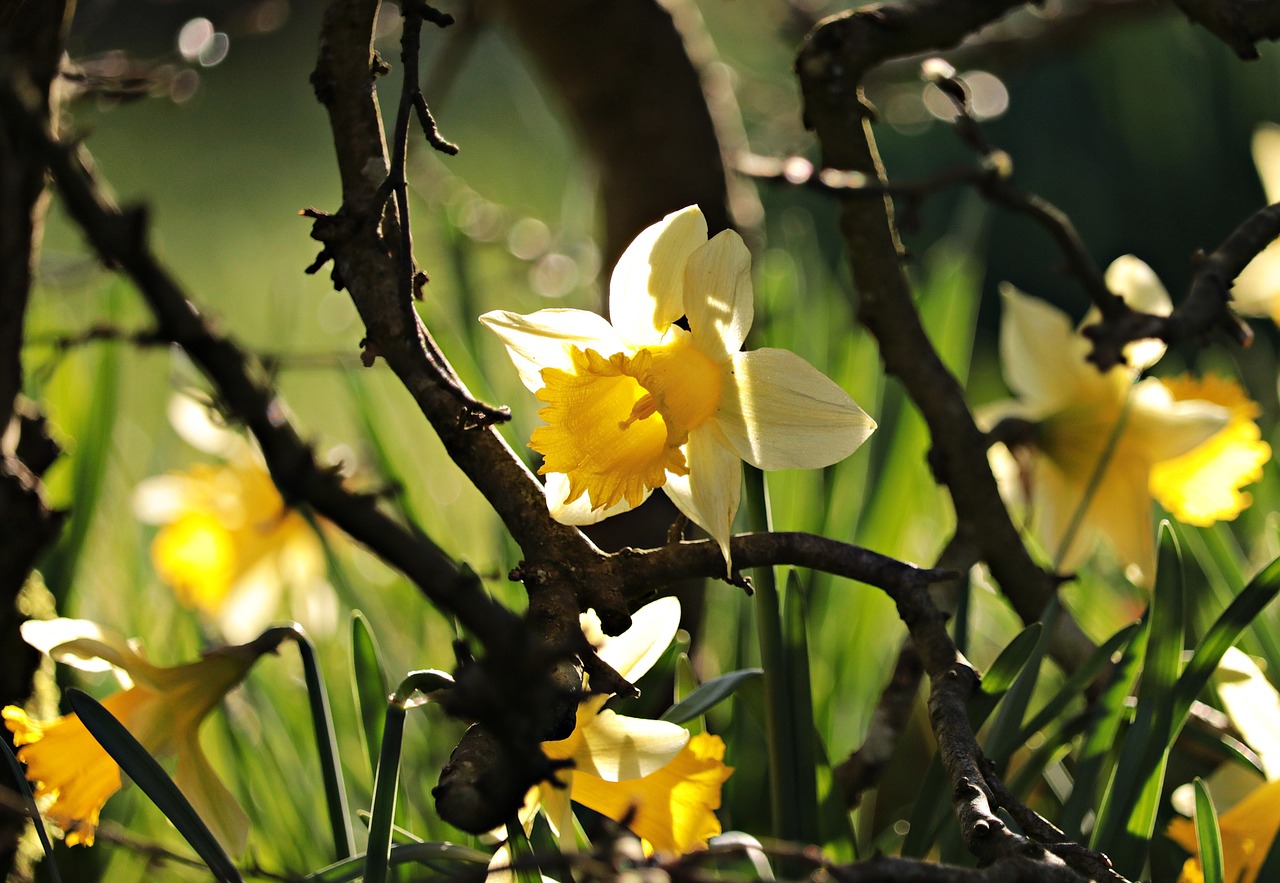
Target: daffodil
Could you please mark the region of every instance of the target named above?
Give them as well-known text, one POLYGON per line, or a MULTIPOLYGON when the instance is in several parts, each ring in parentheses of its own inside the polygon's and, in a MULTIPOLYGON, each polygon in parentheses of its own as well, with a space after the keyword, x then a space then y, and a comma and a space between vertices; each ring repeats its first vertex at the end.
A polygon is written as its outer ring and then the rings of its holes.
POLYGON ((740 352, 754 316, 749 254, 739 235, 727 230, 708 240, 706 220, 696 206, 671 214, 641 233, 620 258, 610 282, 610 322, 592 312, 553 308, 526 315, 494 310, 480 319, 502 339, 523 383, 547 405, 538 413, 547 423, 533 433, 530 445, 542 455, 547 497, 554 518, 568 524, 588 524, 638 505, 659 486, 688 518, 708 531, 727 556, 731 525, 739 504, 742 461, 766 470, 824 467, 847 456, 866 439, 876 425, 841 388, 794 353, 779 348, 740 352))
MULTIPOLYGON (((1236 279, 1232 291, 1233 305, 1237 311, 1245 315, 1268 316, 1280 324, 1280 241, 1274 241, 1253 258, 1236 279)), ((1280 202, 1280 127, 1273 123, 1264 123, 1256 129, 1252 139, 1252 154, 1269 204, 1280 202)))
POLYGON ((151 545, 152 561, 161 579, 171 586, 182 603, 215 619, 227 640, 243 641, 260 632, 277 614, 286 588, 297 597, 289 613, 318 632, 328 631, 324 623, 337 620, 333 594, 324 579, 325 563, 321 543, 304 517, 286 505, 257 451, 242 437, 213 423, 206 407, 186 396, 177 396, 170 406, 171 421, 180 434, 195 447, 219 457, 221 462, 196 465, 187 470, 147 479, 134 491, 134 511, 142 521, 162 525, 151 545))
MULTIPOLYGON (((1209 777, 1208 786, 1219 811, 1218 820, 1223 846, 1225 880, 1235 883, 1254 883, 1280 828, 1280 698, 1265 676, 1245 653, 1231 647, 1224 656, 1218 670, 1219 693, 1229 717, 1258 755, 1267 778, 1264 782, 1234 763, 1225 765, 1209 777)), ((1187 818, 1175 818, 1168 826, 1167 835, 1192 854, 1183 867, 1178 883, 1203 883, 1204 878, 1198 852, 1194 823, 1187 818)), ((1187 785, 1175 791, 1173 804, 1187 815, 1195 802, 1187 785)))
MULTIPOLYGON (((603 707, 610 696, 597 694, 580 703, 573 734, 565 740, 543 743, 543 752, 553 760, 569 761, 572 765, 557 773, 557 784, 545 783, 530 790, 520 816, 527 824, 540 808, 556 833, 572 831, 571 802, 576 802, 618 821, 624 821, 656 851, 680 854, 702 847, 722 829, 713 812, 719 807, 721 785, 733 771, 723 763, 724 743, 716 736, 704 734, 691 738, 686 730, 672 723, 626 717, 603 707)), ((604 638, 593 613, 583 614, 584 631, 596 645, 599 657, 630 681, 644 674, 668 647, 679 624, 679 602, 665 597, 635 612, 632 627, 618 637, 604 638)))
MULTIPOLYGON (((22 636, 29 644, 63 662, 88 671, 114 670, 125 688, 107 697, 102 703, 154 757, 177 755, 175 782, 221 843, 236 855, 244 850, 249 825, 243 810, 214 772, 199 743, 198 728, 203 719, 244 677, 261 654, 274 650, 280 639, 274 630, 247 644, 217 648, 206 653, 200 661, 174 667, 158 667, 147 660, 138 643, 86 620, 58 619, 23 623, 22 636)), ((73 713, 48 721, 33 720, 18 706, 5 706, 2 714, 35 789, 37 800, 47 805, 46 816, 65 832, 67 845, 92 844, 102 806, 121 786, 120 768, 73 713)))
POLYGON ((1229 409, 1229 422, 1224 428, 1186 454, 1153 464, 1150 485, 1153 497, 1180 521, 1206 527, 1216 521, 1233 519, 1252 503, 1252 497, 1241 487, 1261 479, 1263 465, 1270 459, 1271 448, 1262 438, 1256 421, 1260 409, 1234 380, 1218 377, 1193 378, 1178 377, 1161 380, 1176 401, 1199 400, 1208 401, 1229 409))
MULTIPOLYGON (((1221 405, 1199 399, 1178 399, 1168 386, 1153 378, 1137 381, 1138 373, 1160 357, 1164 346, 1158 341, 1140 341, 1126 349, 1128 364, 1101 373, 1086 359, 1091 343, 1075 331, 1065 314, 1006 285, 1000 347, 1005 380, 1019 399, 985 408, 980 419, 989 426, 1004 418, 1019 418, 1032 424, 1032 458, 1022 482, 1004 484, 1008 494, 1021 487, 1029 491, 1029 522, 1058 569, 1074 569, 1099 540, 1107 542, 1139 581, 1151 579, 1155 555, 1151 486, 1153 466, 1194 451, 1229 424, 1229 411, 1221 405)), ((1107 286, 1135 308, 1154 313, 1169 313, 1168 296, 1153 272, 1140 260, 1126 255, 1111 265, 1106 276, 1107 286)), ((1160 474, 1159 492, 1171 501, 1184 489, 1173 471, 1160 474)))

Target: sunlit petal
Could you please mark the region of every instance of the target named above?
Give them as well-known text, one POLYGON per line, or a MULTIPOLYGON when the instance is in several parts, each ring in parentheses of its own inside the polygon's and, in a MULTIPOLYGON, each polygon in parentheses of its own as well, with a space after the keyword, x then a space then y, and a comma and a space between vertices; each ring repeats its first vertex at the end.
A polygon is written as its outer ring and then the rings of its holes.
POLYGON ((707 840, 721 832, 721 827, 713 812, 720 804, 721 787, 733 770, 723 764, 724 744, 718 737, 706 734, 695 735, 674 760, 640 781, 613 783, 587 777, 576 777, 574 800, 617 821, 630 818, 630 829, 662 853, 682 854, 707 845, 707 840))
POLYGON ((502 310, 484 313, 479 320, 503 341, 522 381, 529 390, 535 392, 545 386, 541 373, 543 368, 570 369, 572 365, 571 346, 610 354, 624 347, 622 339, 609 322, 596 313, 572 309, 545 309, 526 316, 502 310))
POLYGON ((1067 316, 1042 300, 1024 294, 1009 284, 1001 284, 1000 291, 1003 297, 1004 313, 1001 323, 999 345, 1003 375, 1007 385, 1029 409, 1037 413, 1044 413, 1078 396, 1082 385, 1090 383, 1090 373, 1096 377, 1098 372, 1084 361, 1090 344, 1077 334, 1067 316))
POLYGON ((613 326, 633 345, 640 346, 659 343, 666 328, 685 314, 684 278, 686 262, 695 249, 707 243, 707 225, 701 210, 695 205, 669 215, 640 233, 624 252, 614 269, 610 283, 609 313, 613 326))
POLYGON ((632 625, 617 637, 606 637, 602 646, 597 651, 600 658, 626 679, 633 681, 645 674, 667 649, 673 640, 679 627, 681 611, 679 600, 674 597, 664 597, 643 606, 632 615, 632 625))
POLYGON ((29 620, 22 623, 20 630, 23 640, 39 651, 50 654, 54 659, 84 671, 105 671, 114 667, 128 671, 134 667, 138 657, 124 635, 88 620, 59 618, 51 620, 29 620))
POLYGON ((228 459, 233 459, 247 455, 252 448, 245 439, 216 419, 216 411, 207 404, 188 394, 178 393, 170 398, 167 411, 170 423, 181 438, 193 447, 203 452, 228 459))
POLYGON ((822 468, 846 457, 867 439, 877 425, 840 387, 799 356, 787 350, 766 348, 734 355, 716 420, 737 456, 761 469, 822 468))
POLYGON ((740 236, 735 231, 725 230, 699 247, 689 256, 685 272, 685 306, 690 329, 699 348, 716 361, 723 361, 741 348, 753 321, 753 296, 750 273, 750 254, 740 236))
POLYGON ((1230 414, 1227 408, 1209 401, 1197 399, 1175 400, 1168 387, 1153 377, 1133 385, 1131 411, 1126 428, 1126 440, 1152 464, 1184 455, 1203 444, 1228 425, 1230 414))
MULTIPOLYGON (((593 524, 617 514, 628 511, 633 508, 624 497, 611 507, 602 510, 593 508, 589 496, 584 494, 569 502, 565 502, 570 492, 570 481, 564 473, 552 472, 546 474, 545 491, 550 513, 555 520, 563 524, 579 526, 593 524)), ((647 499, 648 493, 643 496, 647 499)))
POLYGON ((664 491, 683 514, 708 532, 721 548, 727 565, 731 563, 729 547, 733 521, 740 503, 742 476, 742 465, 738 454, 731 449, 719 423, 715 421, 691 432, 686 449, 686 459, 689 465, 688 474, 683 476, 669 476, 664 491))
POLYGON ((191 482, 187 476, 178 474, 166 474, 145 479, 136 485, 131 500, 134 516, 144 523, 151 524, 162 524, 178 518, 182 513, 193 505, 191 497, 191 482))
POLYGON ((1253 659, 1233 646, 1223 656, 1218 668, 1218 692, 1226 712, 1247 743, 1259 756, 1268 779, 1280 779, 1280 696, 1253 659))
POLYGON ((625 717, 605 708, 585 729, 582 744, 573 757, 576 772, 611 781, 639 778, 648 775, 672 760, 689 740, 689 734, 680 726, 663 721, 625 717))
MULTIPOLYGON (((1168 315, 1172 310, 1172 303, 1166 290, 1156 275, 1146 263, 1132 255, 1124 255, 1114 261, 1107 270, 1105 278, 1108 289, 1122 298, 1131 309, 1156 315, 1168 315)), ((1166 349, 1164 342, 1157 339, 1134 341, 1124 347, 1124 351, 1130 370, 1141 371, 1158 361, 1166 349)), ((1095 313, 1085 320, 1085 324, 1091 324, 1096 317, 1095 313)))
POLYGON ((200 746, 197 732, 191 730, 182 734, 182 739, 178 747, 178 759, 174 779, 179 788, 214 835, 231 855, 241 855, 246 847, 249 830, 249 819, 232 794, 211 767, 200 746))
POLYGON ((1269 203, 1280 202, 1280 126, 1272 122, 1263 122, 1255 129, 1251 143, 1252 154, 1258 173, 1263 185, 1266 198, 1269 203))

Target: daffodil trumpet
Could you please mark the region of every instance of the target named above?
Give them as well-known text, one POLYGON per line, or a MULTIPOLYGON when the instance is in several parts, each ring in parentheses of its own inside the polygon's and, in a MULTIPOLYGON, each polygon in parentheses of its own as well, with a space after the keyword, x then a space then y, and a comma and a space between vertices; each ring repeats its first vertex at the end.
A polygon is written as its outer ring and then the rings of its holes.
POLYGON ((728 563, 731 527, 740 502, 743 461, 764 470, 825 467, 848 456, 871 434, 876 424, 840 387, 794 353, 779 348, 740 352, 754 314, 749 251, 735 231, 724 231, 709 239, 703 213, 695 206, 675 212, 643 231, 628 247, 615 268, 610 281, 610 322, 595 313, 570 309, 548 309, 527 315, 492 310, 479 318, 502 339, 524 385, 546 404, 538 413, 547 424, 535 430, 529 445, 542 455, 548 505, 554 518, 566 524, 589 524, 637 506, 656 488, 662 488, 686 517, 706 530, 718 542, 728 563))

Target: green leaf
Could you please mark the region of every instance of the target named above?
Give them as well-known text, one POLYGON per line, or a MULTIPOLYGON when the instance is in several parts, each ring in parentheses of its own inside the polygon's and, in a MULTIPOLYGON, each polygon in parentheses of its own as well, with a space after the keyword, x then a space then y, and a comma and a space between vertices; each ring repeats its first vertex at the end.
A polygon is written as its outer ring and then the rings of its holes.
MULTIPOLYGON (((518 818, 513 817, 507 824, 507 845, 509 852, 512 873, 517 883, 542 883, 542 875, 536 854, 518 818)), ((561 832, 561 837, 573 837, 573 832, 561 832)))
POLYGON ((727 673, 701 684, 682 700, 662 714, 660 720, 682 724, 702 715, 741 689, 746 683, 762 680, 763 672, 761 668, 748 668, 727 673))
POLYGON ((1203 877, 1203 883, 1224 883, 1224 866, 1223 849, 1217 816, 1211 797, 1203 780, 1198 777, 1194 779, 1195 801, 1195 824, 1198 849, 1203 877))
POLYGON ((22 767, 7 740, 0 738, 0 745, 13 776, 14 788, 23 798, 40 840, 45 856, 48 873, 52 883, 61 883, 61 879, 45 825, 22 767))
MULTIPOLYGON (((452 861, 461 861, 486 865, 490 858, 488 854, 468 847, 446 842, 395 844, 390 851, 389 864, 393 866, 411 862, 429 865, 435 862, 452 861)), ((313 873, 303 879, 312 883, 347 883, 360 879, 364 872, 366 855, 360 854, 328 866, 313 873)))
POLYGON ((390 862, 391 832, 394 821, 405 719, 407 711, 404 705, 393 701, 385 702, 385 720, 375 781, 374 793, 369 821, 369 833, 363 877, 366 883, 385 883, 390 862))
POLYGON ((789 702, 789 713, 792 736, 791 774, 794 784, 794 804, 792 808, 797 828, 813 836, 820 830, 816 772, 817 766, 815 746, 816 732, 813 712, 804 593, 795 569, 790 568, 787 575, 786 590, 782 600, 783 649, 785 656, 786 691, 789 702))
POLYGON ((1126 734, 1118 760, 1098 814, 1098 823, 1094 832, 1093 847, 1107 854, 1120 874, 1133 879, 1140 874, 1146 858, 1146 849, 1154 830, 1173 727, 1172 719, 1185 630, 1184 575, 1178 542, 1169 521, 1161 521, 1159 559, 1150 611, 1150 636, 1147 646, 1133 725, 1126 734))
POLYGON ((1023 719, 1035 688, 1044 656, 1059 608, 1056 596, 1046 608, 1039 635, 1019 673, 999 704, 997 715, 987 736, 984 752, 995 765, 998 774, 1002 774, 1011 754, 1025 743, 1019 737, 1023 719))
POLYGON ((240 883, 242 877, 220 844, 164 769, 111 713, 90 696, 74 688, 65 693, 73 712, 119 766, 153 802, 186 840, 220 883, 240 883))
POLYGON ((390 685, 386 679, 377 642, 366 617, 360 610, 353 610, 351 617, 351 653, 353 698, 361 721, 360 735, 369 756, 371 771, 376 773, 379 753, 378 747, 382 742, 386 703, 390 692, 390 685))

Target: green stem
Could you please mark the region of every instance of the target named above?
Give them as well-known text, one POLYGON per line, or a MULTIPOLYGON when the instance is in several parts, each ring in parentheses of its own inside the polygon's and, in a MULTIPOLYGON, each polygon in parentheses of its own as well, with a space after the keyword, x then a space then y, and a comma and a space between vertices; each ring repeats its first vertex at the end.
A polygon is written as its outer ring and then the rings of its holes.
POLYGON ((298 647, 304 670, 305 681, 310 701, 312 721, 319 757, 328 813, 338 860, 350 857, 355 852, 354 837, 350 825, 349 811, 329 702, 314 646, 300 625, 295 625, 290 633, 298 647))
POLYGON ((390 862, 391 835, 397 796, 399 766, 407 709, 393 700, 387 706, 370 816, 364 875, 364 883, 384 883, 390 862))

